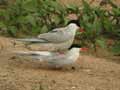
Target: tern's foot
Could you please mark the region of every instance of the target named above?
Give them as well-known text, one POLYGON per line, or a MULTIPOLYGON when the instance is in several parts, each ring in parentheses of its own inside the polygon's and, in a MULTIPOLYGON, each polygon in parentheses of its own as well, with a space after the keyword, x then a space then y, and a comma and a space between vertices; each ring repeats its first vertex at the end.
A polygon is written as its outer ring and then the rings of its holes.
POLYGON ((71 67, 72 70, 76 70, 77 68, 74 66, 71 67))
POLYGON ((62 70, 62 67, 51 67, 52 70, 62 70))
POLYGON ((67 52, 64 50, 62 51, 56 51, 60 54, 65 54, 67 52))

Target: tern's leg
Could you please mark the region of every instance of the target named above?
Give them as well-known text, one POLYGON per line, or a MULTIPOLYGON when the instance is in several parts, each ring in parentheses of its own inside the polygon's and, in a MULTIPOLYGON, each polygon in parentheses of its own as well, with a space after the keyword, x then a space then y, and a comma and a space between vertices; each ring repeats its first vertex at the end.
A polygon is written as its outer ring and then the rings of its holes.
POLYGON ((56 70, 60 69, 58 70, 62 69, 62 66, 52 64, 48 64, 48 67, 51 69, 56 70))
POLYGON ((65 54, 67 50, 58 50, 56 51, 60 54, 65 54))

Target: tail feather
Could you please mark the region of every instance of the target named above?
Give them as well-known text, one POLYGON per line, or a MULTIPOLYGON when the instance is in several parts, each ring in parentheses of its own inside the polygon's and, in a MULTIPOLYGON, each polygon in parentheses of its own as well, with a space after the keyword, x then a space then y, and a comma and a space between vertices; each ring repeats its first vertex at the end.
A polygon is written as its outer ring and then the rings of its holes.
POLYGON ((23 57, 28 58, 30 58, 34 60, 45 61, 41 58, 43 58, 42 54, 41 56, 39 52, 29 51, 30 52, 24 51, 16 51, 14 52, 17 56, 25 58, 23 57))
POLYGON ((46 51, 15 51, 14 53, 18 54, 19 55, 28 55, 41 56, 50 56, 52 54, 50 52, 46 51))
POLYGON ((15 40, 25 42, 38 43, 48 43, 48 41, 43 39, 33 38, 26 38, 24 39, 17 39, 15 40))
POLYGON ((53 56, 52 55, 52 53, 47 51, 15 51, 13 52, 19 56, 26 56, 27 58, 27 56, 41 58, 45 58, 53 56))

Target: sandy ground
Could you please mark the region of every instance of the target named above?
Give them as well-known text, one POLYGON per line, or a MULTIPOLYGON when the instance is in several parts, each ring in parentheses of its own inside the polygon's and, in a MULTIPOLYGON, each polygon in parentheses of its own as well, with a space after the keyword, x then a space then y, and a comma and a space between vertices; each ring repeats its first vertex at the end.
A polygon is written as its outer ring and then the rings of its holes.
POLYGON ((116 62, 112 60, 108 60, 94 57, 93 56, 81 55, 75 65, 75 69, 68 68, 64 68, 60 70, 54 70, 50 69, 43 65, 38 61, 31 60, 19 58, 17 57, 12 53, 10 52, 16 49, 21 49, 17 47, 17 48, 12 47, 12 44, 10 44, 13 41, 10 39, 3 38, 1 39, 0 40, 1 44, 0 44, 2 47, 0 55, 0 90, 120 90, 120 59, 116 62), (8 45, 4 45, 3 41, 7 42, 9 43, 9 48, 8 45))

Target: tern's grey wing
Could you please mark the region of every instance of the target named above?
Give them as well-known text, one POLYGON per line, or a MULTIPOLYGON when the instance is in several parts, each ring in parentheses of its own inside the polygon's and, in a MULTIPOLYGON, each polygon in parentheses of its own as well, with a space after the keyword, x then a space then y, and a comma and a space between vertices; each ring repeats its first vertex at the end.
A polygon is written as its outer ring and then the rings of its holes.
POLYGON ((68 63, 69 63, 68 60, 68 56, 65 54, 60 55, 62 54, 60 54, 58 55, 53 56, 47 60, 47 63, 52 66, 62 66, 68 63))
POLYGON ((65 59, 67 55, 65 54, 67 53, 62 54, 55 52, 57 53, 51 53, 51 55, 47 57, 47 60, 50 61, 56 61, 65 59))
POLYGON ((67 28, 63 28, 64 30, 59 29, 61 30, 59 30, 57 29, 53 31, 47 33, 41 34, 38 36, 38 38, 46 40, 52 43, 58 43, 67 41, 71 39, 72 37, 71 33, 68 32, 67 28))
POLYGON ((15 53, 19 56, 20 56, 24 57, 22 56, 26 57, 30 57, 30 58, 44 61, 50 62, 54 61, 53 62, 57 60, 60 60, 61 58, 61 60, 65 58, 65 55, 61 55, 61 54, 55 52, 41 51, 16 51, 15 53))
POLYGON ((38 60, 42 60, 40 59, 44 60, 49 59, 51 56, 52 58, 52 53, 47 51, 15 51, 14 54, 15 52, 18 56, 25 57, 29 57, 36 60, 37 59, 38 60))

